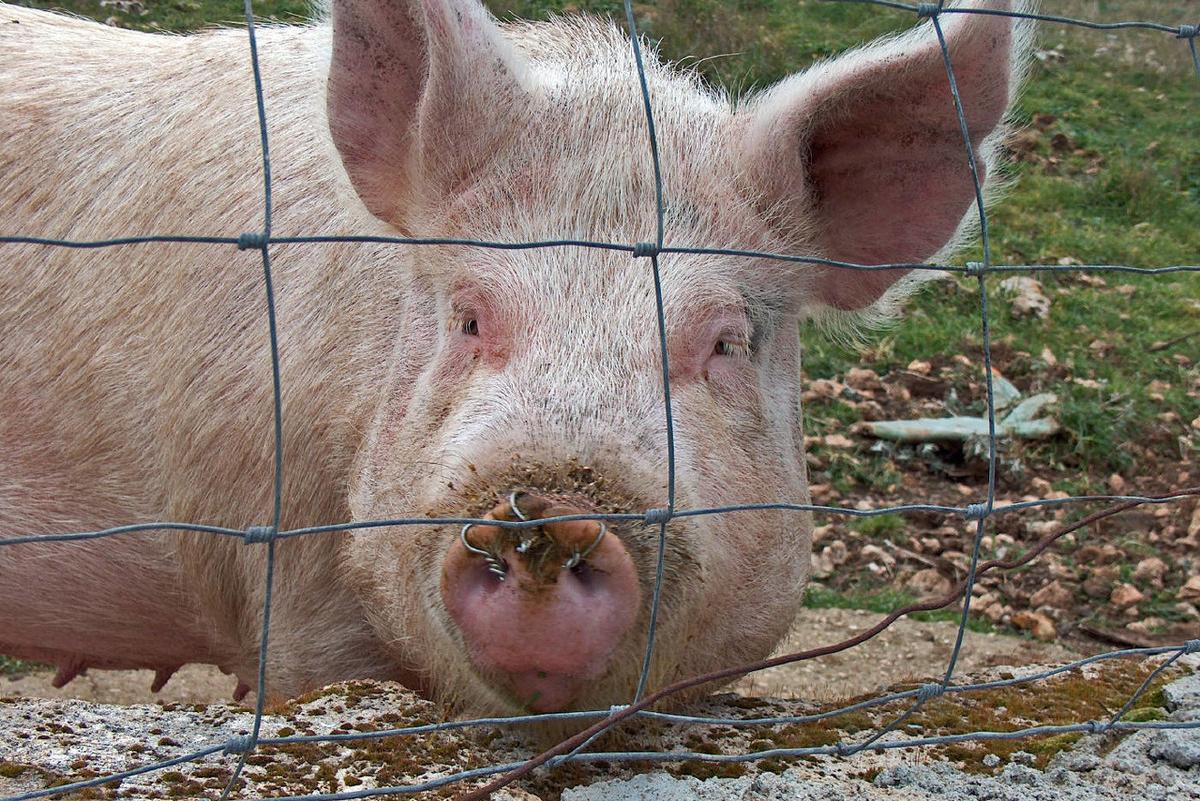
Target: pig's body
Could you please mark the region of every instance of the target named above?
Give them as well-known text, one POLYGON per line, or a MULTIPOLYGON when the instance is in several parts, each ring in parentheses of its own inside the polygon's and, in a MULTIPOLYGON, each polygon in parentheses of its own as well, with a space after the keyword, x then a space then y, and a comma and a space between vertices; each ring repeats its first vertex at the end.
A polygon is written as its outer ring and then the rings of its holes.
MULTIPOLYGON (((178 520, 239 527, 271 523, 272 465, 271 383, 260 255, 230 247, 152 245, 82 251, 6 245, 0 275, 0 478, 0 527, 6 535, 93 530, 127 522, 178 520)), ((5 232, 86 239, 157 233, 228 235, 261 229, 263 214, 261 156, 246 35, 234 30, 183 38, 137 34, 7 6, 0 34, 1 114, 6 122, 0 160, 5 187, 0 200, 5 232), (226 86, 219 94, 207 86, 216 74, 226 86)), ((363 261, 364 246, 279 247, 276 259, 283 364, 286 482, 284 525, 293 526, 348 520, 347 483, 356 449, 355 433, 367 429, 394 347, 387 334, 404 308, 405 255, 395 250, 363 261)), ((1 651, 68 664, 164 668, 193 660, 218 661, 249 678, 251 626, 239 633, 209 616, 178 555, 179 532, 132 534, 89 542, 0 548, 1 651)), ((321 68, 329 31, 318 27, 259 30, 273 153, 276 231, 386 232, 354 199, 322 127, 321 68)), ((334 536, 280 549, 319 551, 325 590, 277 605, 278 638, 305 629, 311 605, 330 607, 339 602, 334 536)), ((231 608, 256 603, 241 592, 262 580, 238 577, 229 543, 223 543, 232 563, 203 577, 231 608)), ((342 623, 311 631, 314 646, 321 648, 363 619, 361 608, 343 602, 334 612, 342 623)), ((345 662, 377 660, 369 674, 386 674, 368 643, 345 662)))
MULTIPOLYGON (((282 364, 285 528, 388 517, 507 515, 513 491, 536 518, 571 512, 642 511, 665 504, 666 449, 650 266, 623 253, 561 249, 511 252, 366 244, 272 245, 282 364)), ((640 97, 627 43, 601 25, 565 23, 498 28, 468 3, 338 3, 329 99, 330 26, 258 30, 273 174, 273 234, 400 234, 516 241, 565 237, 630 242, 653 239, 654 198, 640 97)), ((159 244, 83 250, 0 244, 0 538, 170 519, 240 528, 271 523, 273 477, 272 398, 260 253, 226 246, 159 244)), ((428 525, 311 536, 279 543, 267 690, 279 697, 348 677, 392 677, 477 710, 607 704, 629 696, 644 645, 657 528, 579 525, 545 533, 562 573, 533 565, 496 530, 428 525), (510 573, 496 585, 483 569, 485 550, 510 573), (579 575, 570 554, 594 567, 579 575)), ((246 34, 232 30, 179 38, 136 34, 5 5, 0 39, 0 234, 90 239, 150 234, 235 235, 262 227, 261 157, 246 34)), ((664 257, 664 282, 677 426, 680 507, 807 500, 799 409, 797 321, 821 309, 870 309, 889 301, 896 274, 848 285, 841 276, 740 259, 664 257)), ((266 547, 210 535, 153 531, 79 543, 0 546, 0 651, 64 666, 172 668, 188 661, 214 662, 254 683, 266 547)), ((933 239, 830 241, 829 229, 878 228, 836 183, 856 166, 857 135, 813 134, 790 118, 789 93, 838 118, 842 95, 797 81, 741 109, 655 64, 649 71, 668 195, 667 238, 680 243, 815 252, 862 262, 928 259, 953 239, 970 204, 959 163, 954 201, 934 202, 933 239), (830 161, 784 171, 770 141, 791 125, 830 161), (780 220, 814 195, 840 218, 780 220)), ((672 522, 653 683, 764 656, 788 627, 807 579, 810 523, 804 514, 746 512, 672 522)), ((977 140, 993 139, 1013 89, 1008 22, 989 23, 960 82, 988 109, 977 140), (999 84, 978 76, 1000 56, 999 84)), ((962 147, 953 117, 920 148, 942 158, 962 147)), ((860 57, 833 75, 850 83, 868 62, 860 57)))

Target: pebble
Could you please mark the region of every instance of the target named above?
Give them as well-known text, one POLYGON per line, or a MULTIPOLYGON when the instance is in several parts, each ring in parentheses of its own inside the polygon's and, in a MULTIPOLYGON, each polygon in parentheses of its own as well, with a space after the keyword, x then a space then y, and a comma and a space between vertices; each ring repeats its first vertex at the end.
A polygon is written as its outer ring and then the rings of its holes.
POLYGON ((1134 606, 1145 599, 1144 594, 1131 584, 1126 583, 1122 583, 1114 587, 1110 595, 1110 603, 1119 608, 1123 609, 1134 606))

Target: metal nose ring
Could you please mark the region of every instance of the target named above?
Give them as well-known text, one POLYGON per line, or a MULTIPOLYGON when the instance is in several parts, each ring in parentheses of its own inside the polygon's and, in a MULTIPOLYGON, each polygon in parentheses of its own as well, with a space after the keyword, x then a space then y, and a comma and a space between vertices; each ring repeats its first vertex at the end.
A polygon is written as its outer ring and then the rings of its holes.
POLYGON ((597 521, 599 524, 599 531, 597 536, 583 552, 575 552, 563 565, 563 569, 573 569, 593 551, 601 541, 607 532, 607 527, 605 521, 597 521))
MULTIPOLYGON (((514 491, 509 495, 508 500, 510 508, 515 516, 521 521, 528 521, 529 519, 520 508, 517 501, 518 497, 523 493, 519 491, 514 491)), ((533 544, 534 538, 531 536, 532 532, 524 529, 521 533, 521 539, 515 549, 521 555, 528 553, 533 544)))
POLYGON ((488 570, 501 581, 505 579, 507 572, 507 566, 503 560, 490 552, 472 545, 468 538, 468 532, 476 524, 465 524, 461 530, 460 539, 465 549, 469 552, 484 558, 488 566, 488 570))
POLYGON ((515 491, 510 494, 508 499, 511 509, 518 519, 522 521, 526 521, 529 519, 521 510, 517 502, 518 497, 524 493, 520 491, 515 491))

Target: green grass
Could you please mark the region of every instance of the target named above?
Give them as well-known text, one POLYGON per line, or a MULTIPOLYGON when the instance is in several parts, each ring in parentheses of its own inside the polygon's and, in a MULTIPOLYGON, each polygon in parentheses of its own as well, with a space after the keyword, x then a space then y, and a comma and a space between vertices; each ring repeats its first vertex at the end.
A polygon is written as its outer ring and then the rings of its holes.
MULTIPOLYGON (((917 598, 910 593, 890 587, 867 588, 838 592, 818 584, 810 584, 805 591, 804 607, 811 609, 842 609, 863 610, 881 614, 886 614, 914 603, 917 598)), ((916 612, 906 616, 910 619, 922 622, 947 622, 958 624, 961 618, 960 611, 950 608, 939 610, 916 612)), ((985 619, 973 617, 968 619, 967 629, 979 633, 994 633, 1000 630, 985 619)))
MULTIPOLYGON (((135 0, 102 5, 100 0, 13 0, 16 5, 63 11, 104 21, 109 20, 118 26, 140 30, 182 32, 199 30, 216 26, 228 27, 244 25, 243 3, 239 0, 135 0)), ((266 3, 254 2, 256 19, 284 22, 300 22, 310 18, 312 4, 304 0, 272 0, 266 3)))
MULTIPOLYGON (((1200 86, 1183 43, 1164 33, 1085 31, 1067 26, 1042 25, 1039 44, 1046 58, 1036 62, 1015 114, 1019 125, 1042 132, 1029 155, 1040 162, 1014 164, 1008 197, 990 211, 991 255, 994 264, 1078 262, 1153 266, 1200 263, 1200 154, 1194 131, 1200 86), (1060 162, 1048 170, 1044 161, 1053 156, 1060 162)), ((1187 425, 1200 414, 1200 398, 1188 396, 1200 357, 1200 335, 1154 353, 1152 347, 1200 331, 1200 273, 1153 277, 1106 275, 1107 286, 1089 286, 1070 274, 1041 276, 1054 305, 1049 320, 1014 320, 998 290, 999 277, 988 281, 993 341, 1024 353, 1005 369, 1035 381, 1045 367, 1039 355, 1048 348, 1067 374, 1041 388, 1059 394, 1058 416, 1066 432, 1052 443, 1030 448, 1024 461, 1082 473, 1079 490, 1093 489, 1086 475, 1136 471, 1140 458, 1126 443, 1151 443, 1160 455, 1185 462, 1200 458, 1200 439, 1187 425), (1167 385, 1160 402, 1149 397, 1153 380, 1167 385), (1110 347, 1103 353, 1089 347, 1098 339, 1110 347), (1157 416, 1172 410, 1179 420, 1165 422, 1157 416)), ((643 32, 660 42, 663 55, 738 93, 759 88, 849 46, 913 23, 913 14, 863 4, 800 0, 664 0, 634 4, 643 32)), ((951 280, 915 299, 902 323, 875 338, 865 353, 830 340, 817 330, 803 331, 809 377, 835 376, 858 364, 882 370, 936 354, 965 354, 979 360, 980 307, 977 281, 951 280)), ((182 0, 101 7, 99 0, 20 0, 23 4, 64 9, 129 27, 177 31, 241 22, 243 8, 238 0, 182 0)), ((1053 12, 1096 20, 1149 19, 1171 24, 1194 20, 1195 3, 1181 0, 1055 0, 1053 12)), ((613 0, 494 0, 489 4, 499 16, 539 17, 580 9, 623 19, 622 3, 613 0)), ((896 483, 893 468, 843 464, 834 479, 840 491, 865 482, 896 483)), ((258 15, 286 22, 305 18, 308 3, 285 0, 254 4, 258 15)), ((824 407, 810 411, 809 430, 818 431, 848 416, 824 407)), ((982 258, 977 247, 961 255, 960 262, 982 258)))
POLYGON ((905 518, 899 514, 885 514, 869 517, 853 519, 849 525, 852 530, 871 538, 889 540, 902 537, 908 531, 908 524, 905 518))
MULTIPOLYGON (((0 655, 0 676, 20 677, 34 670, 44 669, 45 666, 38 663, 25 661, 4 655, 0 655)), ((0 690, 4 686, 0 683, 0 690)))

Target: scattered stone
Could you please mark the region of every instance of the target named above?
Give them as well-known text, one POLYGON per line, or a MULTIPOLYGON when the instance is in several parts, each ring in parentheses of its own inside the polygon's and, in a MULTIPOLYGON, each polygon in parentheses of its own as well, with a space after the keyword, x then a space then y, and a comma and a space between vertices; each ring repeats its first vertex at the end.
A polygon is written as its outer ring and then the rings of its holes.
POLYGON ((831 399, 839 397, 845 388, 845 385, 830 379, 816 379, 809 382, 806 392, 804 394, 811 397, 804 399, 817 398, 822 398, 831 399))
POLYGON ((1024 276, 1014 276, 1000 282, 1000 288, 1012 296, 1011 307, 1013 318, 1019 318, 1029 316, 1034 316, 1043 319, 1049 316, 1051 301, 1044 293, 1041 283, 1034 279, 1024 276))
POLYGON ((834 570, 834 566, 827 552, 829 548, 825 548, 821 553, 813 553, 811 557, 811 576, 815 579, 822 579, 830 577, 834 570))
POLYGON ((906 586, 915 592, 921 600, 936 597, 946 596, 952 588, 952 582, 935 568, 926 568, 917 572, 906 582, 906 586))
POLYGON ((1131 584, 1126 583, 1122 583, 1114 587, 1110 595, 1109 602, 1120 609, 1124 609, 1132 607, 1142 602, 1145 598, 1144 594, 1131 584))
POLYGON ((1140 560, 1135 568, 1133 575, 1135 580, 1149 584, 1157 589, 1161 589, 1164 584, 1163 579, 1167 569, 1165 562, 1157 557, 1150 557, 1140 560))
POLYGON ((1000 774, 1002 779, 1012 784, 1031 786, 1038 784, 1041 779, 1043 774, 1034 768, 1025 765, 1015 764, 1008 764, 1000 774))
POLYGON ((1194 715, 1200 714, 1200 673, 1195 673, 1177 680, 1162 688, 1167 710, 1177 714, 1182 713, 1194 715))
POLYGON ((1044 495, 1054 489, 1052 484, 1049 480, 1036 476, 1029 479, 1029 484, 1032 490, 1040 495, 1044 495))
POLYGON ((1000 757, 992 752, 983 757, 981 761, 984 766, 989 768, 993 768, 999 765, 1002 761, 1000 757))
POLYGON ((1006 409, 1021 399, 1021 394, 1018 388, 993 366, 992 371, 992 388, 994 404, 997 410, 1006 409))
POLYGON ((1188 579, 1179 592, 1177 598, 1182 601, 1191 601, 1200 600, 1200 575, 1195 575, 1188 579))
POLYGON ((1031 633, 1036 639, 1047 642, 1057 639, 1057 631, 1052 620, 1047 616, 1038 612, 1022 611, 1012 615, 1011 623, 1014 627, 1031 633))
POLYGON ((1035 520, 1027 522, 1026 526, 1030 533, 1039 538, 1044 537, 1060 527, 1060 522, 1053 520, 1035 520))
POLYGON ((1022 751, 1016 751, 1010 755, 1010 761, 1015 764, 1028 765, 1033 765, 1036 760, 1036 756, 1030 752, 1022 751))
POLYGON ((846 384, 855 389, 862 391, 868 391, 882 389, 882 383, 878 374, 872 370, 864 368, 850 368, 847 372, 845 378, 846 384))
POLYGON ((823 551, 828 552, 832 561, 835 566, 839 566, 845 563, 848 558, 848 549, 845 542, 840 540, 833 540, 823 551))
POLYGON ((1162 618, 1156 617, 1150 617, 1129 623, 1124 627, 1128 630, 1143 634, 1151 634, 1156 629, 1158 629, 1166 625, 1166 621, 1162 618))
POLYGON ((1189 770, 1200 764, 1200 730, 1192 729, 1181 729, 1173 731, 1158 731, 1148 752, 1150 757, 1157 760, 1164 761, 1181 770, 1189 770))
POLYGON ((1108 486, 1111 492, 1116 495, 1124 495, 1127 488, 1126 480, 1118 474, 1115 473, 1110 475, 1107 481, 1108 486))
POLYGON ((1078 549, 1075 555, 1077 562, 1083 565, 1097 565, 1106 563, 1108 560, 1108 555, 1099 545, 1086 545, 1078 549))
POLYGON ((1046 606, 1060 609, 1069 607, 1073 600, 1073 593, 1065 587, 1059 581, 1055 580, 1035 592, 1030 598, 1030 605, 1035 608, 1046 606))
POLYGON ((862 558, 877 562, 890 569, 894 567, 896 563, 895 558, 877 545, 873 544, 867 544, 861 548, 860 553, 862 558))
POLYGON ((1094 573, 1083 582, 1081 586, 1084 592, 1089 598, 1096 599, 1106 598, 1111 594, 1113 581, 1107 576, 1100 573, 1094 573))
POLYGON ((818 552, 814 551, 811 560, 812 577, 818 579, 828 578, 835 570, 846 562, 849 556, 848 548, 843 540, 834 540, 818 552))

